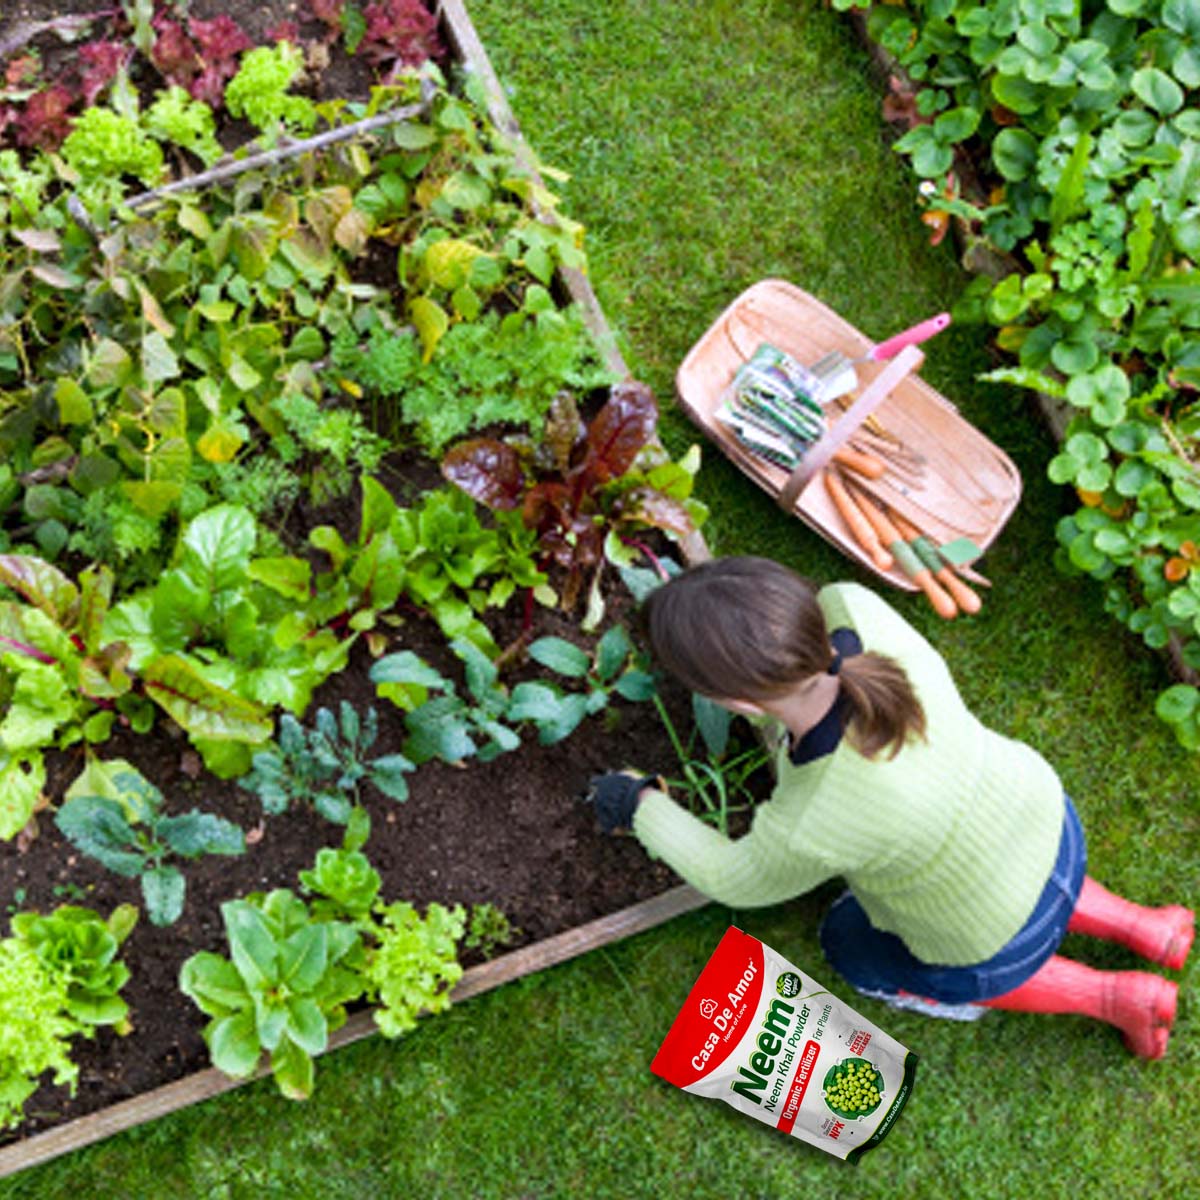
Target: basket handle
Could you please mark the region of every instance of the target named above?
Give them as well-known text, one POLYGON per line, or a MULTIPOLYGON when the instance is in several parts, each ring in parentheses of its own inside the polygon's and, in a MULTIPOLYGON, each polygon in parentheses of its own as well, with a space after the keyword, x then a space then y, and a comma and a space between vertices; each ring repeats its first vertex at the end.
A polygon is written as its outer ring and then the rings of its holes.
POLYGON ((895 388, 906 377, 917 370, 924 361, 924 353, 917 346, 906 346, 895 356, 853 403, 833 428, 815 444, 791 473, 778 495, 778 505, 791 515, 800 495, 811 480, 827 465, 841 445, 849 439, 863 422, 895 388))

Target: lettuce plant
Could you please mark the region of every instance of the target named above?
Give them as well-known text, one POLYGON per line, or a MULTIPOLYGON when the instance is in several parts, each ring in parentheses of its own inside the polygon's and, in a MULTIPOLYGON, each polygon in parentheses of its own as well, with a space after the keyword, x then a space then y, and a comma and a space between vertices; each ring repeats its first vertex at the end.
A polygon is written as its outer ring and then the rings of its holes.
POLYGON ((43 1074, 52 1071, 54 1084, 68 1086, 73 1094, 79 1071, 70 1056, 70 1038, 81 1032, 81 1025, 67 1013, 68 981, 46 970, 36 951, 24 941, 8 938, 0 941, 0 1127, 9 1128, 20 1123, 25 1101, 34 1093, 43 1074))
POLYGON ((222 904, 221 910, 231 957, 201 951, 183 962, 179 987, 211 1018, 203 1033, 215 1066, 235 1079, 249 1077, 266 1054, 280 1092, 292 1100, 310 1096, 314 1080, 313 1057, 326 1049, 329 1033, 346 1022, 346 1005, 360 996, 367 985, 361 973, 363 950, 361 933, 350 923, 315 919, 302 899, 283 888, 222 904))
POLYGON ((62 153, 69 165, 79 172, 85 184, 113 181, 123 175, 132 175, 150 187, 160 182, 164 166, 161 149, 133 117, 122 115, 100 105, 85 110, 75 121, 70 134, 62 145, 62 153))
POLYGON ((259 47, 246 53, 236 74, 225 87, 224 103, 234 117, 244 117, 265 134, 276 135, 280 126, 310 131, 316 122, 316 110, 311 100, 305 97, 289 94, 288 90, 303 70, 303 55, 299 48, 285 41, 270 47, 259 47))
POLYGON ((127 1006, 117 993, 129 979, 128 969, 116 959, 117 951, 136 921, 136 909, 120 905, 106 921, 91 909, 64 905, 47 916, 22 912, 13 918, 13 936, 0 940, 0 1127, 9 1128, 21 1122, 25 1101, 33 1094, 46 1071, 53 1072, 53 1083, 68 1086, 73 1095, 79 1071, 70 1056, 70 1040, 77 1036, 91 1037, 97 1025, 114 1025, 119 1033, 128 1032, 127 1006))
POLYGON ((67 1013, 82 1026, 114 1026, 118 1033, 129 1033, 128 1005, 118 994, 130 977, 129 968, 117 958, 120 947, 135 926, 139 914, 133 905, 119 905, 105 921, 94 910, 76 905, 62 905, 47 915, 31 912, 16 913, 11 920, 12 934, 34 949, 46 969, 67 982, 65 1006, 67 1013))

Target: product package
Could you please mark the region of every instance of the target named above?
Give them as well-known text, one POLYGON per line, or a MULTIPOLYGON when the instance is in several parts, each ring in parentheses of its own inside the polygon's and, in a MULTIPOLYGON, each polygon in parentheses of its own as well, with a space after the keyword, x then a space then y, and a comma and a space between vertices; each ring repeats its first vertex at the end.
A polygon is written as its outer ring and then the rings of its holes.
POLYGON ((651 1069, 672 1084, 694 1094, 721 1100, 783 1132, 851 1162, 880 1143, 895 1123, 911 1093, 918 1057, 765 944, 735 927, 729 928, 702 972, 653 1061, 651 1069))

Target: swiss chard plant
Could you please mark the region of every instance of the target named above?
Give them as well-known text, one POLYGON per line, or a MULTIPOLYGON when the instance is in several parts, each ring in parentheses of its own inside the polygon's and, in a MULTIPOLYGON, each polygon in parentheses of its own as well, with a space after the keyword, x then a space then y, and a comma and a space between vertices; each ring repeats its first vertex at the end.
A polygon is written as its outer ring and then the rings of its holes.
POLYGON ((36 556, 0 555, 0 585, 18 599, 0 599, 0 772, 0 837, 10 839, 23 829, 35 809, 45 777, 42 750, 52 746, 66 746, 82 738, 94 743, 107 739, 115 719, 140 721, 138 700, 131 692, 127 648, 102 634, 114 587, 113 572, 101 566, 82 571, 78 583, 36 556))
POLYGON ((250 511, 225 504, 202 513, 183 530, 173 564, 156 583, 112 607, 103 624, 104 636, 129 648, 129 668, 137 674, 145 693, 188 733, 211 769, 227 776, 248 768, 251 746, 266 742, 273 730, 268 711, 277 706, 294 713, 304 712, 317 685, 346 663, 350 641, 329 628, 313 629, 294 617, 309 598, 312 571, 308 561, 291 556, 254 556, 259 531, 250 511))
POLYGON ((541 553, 561 570, 560 596, 563 609, 572 610, 583 592, 588 591, 592 621, 598 620, 599 578, 610 533, 657 528, 678 539, 691 534, 705 513, 690 497, 692 474, 684 464, 672 463, 666 453, 653 445, 659 413, 651 391, 642 383, 628 382, 613 386, 609 398, 589 423, 581 419, 573 401, 565 397, 552 407, 540 440, 478 438, 457 444, 442 458, 443 475, 477 501, 498 512, 518 511, 527 527, 536 532, 541 553))
POLYGON ((153 925, 172 925, 184 911, 186 878, 171 859, 192 859, 206 854, 239 855, 245 851, 245 836, 239 827, 221 817, 195 809, 171 815, 165 810, 163 795, 130 765, 118 760, 109 764, 93 762, 75 783, 55 817, 56 826, 77 849, 119 875, 139 879, 147 916, 153 925))

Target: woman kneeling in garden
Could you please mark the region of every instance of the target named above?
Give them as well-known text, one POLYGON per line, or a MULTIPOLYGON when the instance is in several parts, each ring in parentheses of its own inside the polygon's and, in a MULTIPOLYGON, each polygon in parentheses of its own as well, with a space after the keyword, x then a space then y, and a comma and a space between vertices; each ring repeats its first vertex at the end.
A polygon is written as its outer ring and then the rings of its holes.
POLYGON ((840 874, 850 885, 822 922, 819 939, 830 962, 858 991, 900 1007, 964 1020, 984 1015, 984 1007, 1090 1015, 1119 1027, 1131 1052, 1150 1059, 1164 1055, 1176 1008, 1177 984, 1148 971, 1098 971, 1055 953, 1068 930, 1116 941, 1161 967, 1182 968, 1193 940, 1194 913, 1178 905, 1150 909, 1120 898, 1086 876, 1085 834, 1054 770, 1033 748, 990 731, 966 709, 944 661, 923 637, 878 596, 856 584, 834 584, 817 591, 792 571, 768 559, 722 558, 693 568, 656 590, 645 603, 648 633, 657 660, 686 686, 740 714, 769 718, 780 736, 776 789, 743 838, 731 841, 675 804, 652 781, 617 772, 593 779, 592 801, 605 830, 631 828, 642 844, 702 892, 734 908, 780 903, 840 874))

